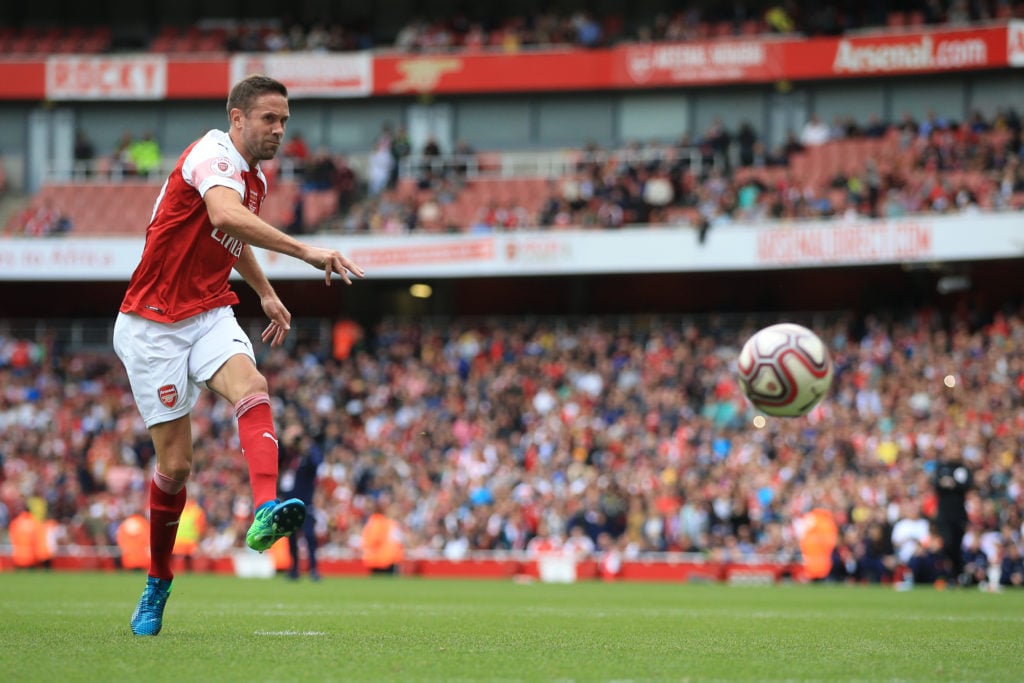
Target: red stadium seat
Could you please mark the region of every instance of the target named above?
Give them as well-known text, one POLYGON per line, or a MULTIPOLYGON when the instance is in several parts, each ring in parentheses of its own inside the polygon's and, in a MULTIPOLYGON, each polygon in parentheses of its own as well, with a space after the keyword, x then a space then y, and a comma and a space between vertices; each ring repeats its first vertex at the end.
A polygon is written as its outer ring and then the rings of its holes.
POLYGON ((288 227, 293 221, 296 201, 299 193, 299 188, 297 184, 292 182, 280 182, 271 185, 266 199, 261 210, 261 217, 272 225, 281 229, 288 227))
POLYGON ((753 19, 755 20, 747 20, 742 23, 740 29, 741 35, 749 36, 761 34, 767 32, 764 24, 759 20, 753 19))
POLYGON ((500 153, 488 152, 481 152, 477 154, 476 160, 478 168, 481 173, 488 172, 498 172, 501 168, 501 157, 500 153))
POLYGON ((91 183, 51 185, 44 186, 32 200, 31 207, 38 207, 49 199, 72 221, 72 233, 78 235, 111 235, 142 234, 150 220, 154 202, 160 187, 151 183, 128 182, 123 183, 91 183))
POLYGON ((9 40, 6 49, 9 54, 27 54, 32 51, 35 43, 35 37, 30 35, 18 35, 9 40))
POLYGON ((712 36, 718 38, 733 36, 733 25, 731 21, 722 21, 720 22, 716 22, 712 27, 712 36))
POLYGON ((333 190, 318 190, 305 193, 303 197, 303 222, 306 228, 313 228, 337 213, 338 205, 338 199, 337 192, 333 190))

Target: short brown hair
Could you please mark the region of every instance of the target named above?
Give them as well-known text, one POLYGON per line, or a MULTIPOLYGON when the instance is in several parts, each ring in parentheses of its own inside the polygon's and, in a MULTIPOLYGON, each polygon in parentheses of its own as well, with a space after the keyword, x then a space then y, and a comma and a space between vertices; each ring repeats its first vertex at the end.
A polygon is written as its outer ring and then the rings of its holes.
POLYGON ((287 98, 288 94, 286 86, 281 82, 267 76, 258 74, 253 74, 237 82, 232 88, 227 100, 227 111, 229 115, 232 109, 239 109, 248 115, 257 98, 268 93, 277 93, 287 98))

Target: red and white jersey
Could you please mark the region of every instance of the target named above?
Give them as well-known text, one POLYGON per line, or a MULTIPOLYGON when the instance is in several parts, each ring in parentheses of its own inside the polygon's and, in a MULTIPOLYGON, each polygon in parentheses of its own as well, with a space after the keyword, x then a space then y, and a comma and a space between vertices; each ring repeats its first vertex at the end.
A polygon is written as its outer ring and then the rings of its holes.
POLYGON ((535 558, 545 555, 551 555, 562 554, 563 546, 562 540, 557 536, 536 536, 527 543, 526 552, 530 557, 535 558))
POLYGON ((212 130, 185 150, 159 193, 146 234, 144 250, 139 264, 133 274, 120 309, 123 313, 133 313, 157 322, 176 322, 214 308, 236 304, 239 300, 228 284, 230 274, 245 244, 215 228, 210 220, 203 196, 213 186, 224 186, 235 190, 249 210, 258 215, 267 191, 266 178, 260 168, 251 169, 225 132, 212 130))

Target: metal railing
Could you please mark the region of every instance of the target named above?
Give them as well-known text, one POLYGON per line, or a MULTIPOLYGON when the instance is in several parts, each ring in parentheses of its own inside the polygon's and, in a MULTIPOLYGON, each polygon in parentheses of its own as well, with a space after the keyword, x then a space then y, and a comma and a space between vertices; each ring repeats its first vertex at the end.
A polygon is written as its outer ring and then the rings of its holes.
MULTIPOLYGON (((576 173, 582 164, 595 163, 601 165, 611 162, 620 164, 681 163, 695 169, 704 168, 704 155, 699 148, 666 145, 638 148, 623 148, 594 150, 570 149, 525 151, 521 150, 494 151, 466 154, 451 154, 427 157, 417 154, 402 158, 399 167, 401 178, 417 178, 427 169, 436 175, 454 172, 464 175, 467 179, 528 177, 559 178, 576 173)), ((159 167, 147 173, 140 174, 108 157, 91 160, 49 164, 43 175, 45 183, 52 184, 100 182, 145 182, 160 184, 173 169, 177 158, 164 157, 159 167)), ((297 182, 301 177, 301 170, 291 158, 280 157, 267 165, 280 180, 297 182)), ((335 154, 361 178, 366 178, 369 167, 369 153, 335 154)), ((724 160, 717 157, 710 163, 719 168, 724 160)))

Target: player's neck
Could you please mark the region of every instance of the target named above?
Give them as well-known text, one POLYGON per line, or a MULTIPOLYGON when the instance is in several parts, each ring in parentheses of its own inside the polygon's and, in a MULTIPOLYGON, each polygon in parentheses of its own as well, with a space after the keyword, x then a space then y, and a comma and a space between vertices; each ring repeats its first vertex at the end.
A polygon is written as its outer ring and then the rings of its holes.
POLYGON ((244 161, 246 162, 250 171, 256 169, 258 165, 258 160, 247 155, 244 150, 244 147, 236 137, 234 128, 228 132, 230 141, 244 161))

